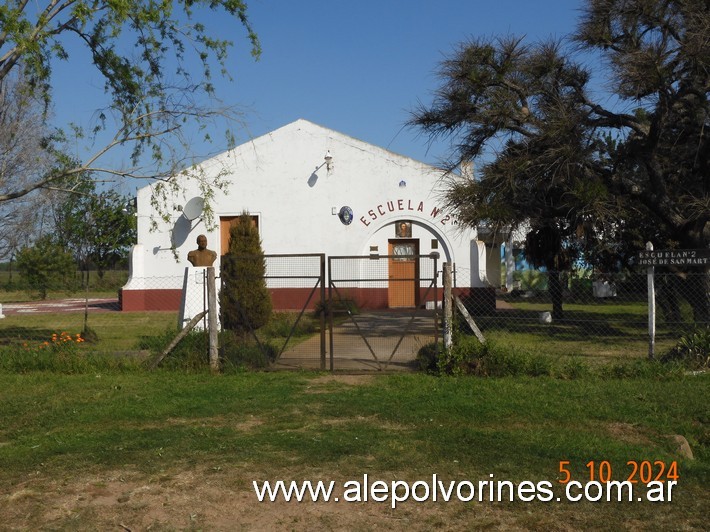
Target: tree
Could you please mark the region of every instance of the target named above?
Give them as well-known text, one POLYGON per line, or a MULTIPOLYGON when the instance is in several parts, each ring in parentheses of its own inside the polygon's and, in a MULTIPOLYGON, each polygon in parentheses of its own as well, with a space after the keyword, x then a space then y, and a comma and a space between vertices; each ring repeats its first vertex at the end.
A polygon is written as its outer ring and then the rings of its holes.
POLYGON ((2 226, 2 231, 0 231, 0 261, 8 260, 12 261, 20 249, 30 244, 34 236, 37 225, 37 219, 42 211, 38 207, 38 202, 33 198, 26 198, 15 202, 12 209, 0 207, 0 226, 2 226))
MULTIPOLYGON (((611 113, 589 101, 584 101, 596 119, 623 133, 618 151, 614 154, 605 182, 613 194, 624 198, 646 219, 652 220, 659 229, 653 240, 656 247, 707 248, 710 244, 710 100, 710 44, 707 38, 710 31, 710 4, 705 0, 638 0, 631 2, 596 0, 586 10, 575 38, 582 45, 603 53, 611 70, 614 90, 621 100, 633 102, 636 106, 634 114, 611 113)), ((710 268, 700 266, 689 270, 695 275, 684 276, 688 271, 678 272, 681 290, 693 308, 695 321, 710 323, 710 268)), ((627 219, 634 215, 627 208, 627 219)))
POLYGON ((53 209, 55 227, 52 236, 58 244, 71 251, 83 271, 88 272, 91 265, 96 267, 99 277, 103 278, 105 270, 127 257, 130 246, 135 243, 136 237, 135 218, 126 210, 129 199, 112 190, 96 192, 96 182, 88 176, 84 176, 80 184, 73 187, 72 193, 58 192, 53 193, 56 200, 53 209))
POLYGON ((220 294, 220 305, 222 316, 222 325, 225 329, 234 331, 243 336, 248 332, 258 329, 268 322, 272 309, 271 297, 266 285, 265 274, 265 261, 257 228, 249 214, 243 213, 230 229, 229 251, 222 258, 221 270, 222 286, 220 294))
MULTIPOLYGON (((43 139, 49 134, 43 118, 43 103, 28 90, 21 77, 10 77, 0 81, 0 197, 11 194, 14 189, 29 187, 33 178, 43 175, 51 168, 53 158, 44 148, 43 139)), ((11 202, 0 202, 0 223, 4 229, 0 233, 0 260, 11 258, 23 247, 29 244, 36 235, 43 209, 41 195, 36 192, 17 197, 11 202)))
POLYGON ((444 63, 442 73, 447 82, 440 90, 432 109, 421 109, 413 122, 432 135, 460 133, 461 138, 448 167, 451 171, 462 162, 477 158, 491 144, 502 143, 497 158, 482 167, 480 180, 451 177, 446 200, 458 212, 460 221, 475 227, 482 223, 528 227, 526 257, 535 266, 543 266, 549 270, 549 289, 553 305, 553 318, 562 318, 562 291, 559 281, 559 271, 569 268, 576 251, 570 243, 578 227, 607 209, 607 194, 596 176, 590 155, 594 152, 597 140, 584 125, 584 111, 575 99, 577 88, 586 81, 586 76, 579 66, 563 57, 558 42, 527 46, 520 39, 509 38, 491 42, 481 40, 467 44, 451 59, 444 63))
MULTIPOLYGON (((37 119, 45 123, 54 100, 52 89, 52 69, 58 62, 67 61, 79 45, 89 52, 91 65, 105 81, 106 107, 98 112, 98 121, 88 134, 111 132, 110 138, 85 159, 77 163, 65 156, 63 144, 68 138, 68 131, 54 130, 43 136, 21 127, 21 122, 15 121, 10 133, 0 138, 0 153, 6 149, 2 141, 21 142, 26 137, 41 142, 41 153, 53 160, 49 168, 34 168, 29 174, 3 168, 0 172, 0 203, 12 201, 71 177, 91 172, 116 178, 139 177, 157 179, 155 194, 159 214, 166 214, 171 208, 166 204, 179 181, 167 179, 181 171, 198 179, 208 200, 221 184, 221 175, 210 179, 194 170, 189 170, 192 140, 184 129, 194 127, 209 137, 205 128, 220 116, 234 121, 238 113, 217 103, 212 73, 216 66, 222 76, 229 77, 226 60, 232 42, 209 34, 207 15, 234 17, 246 29, 255 58, 261 53, 258 40, 249 23, 244 2, 240 0, 195 0, 163 3, 143 0, 55 0, 39 5, 22 0, 11 0, 0 6, 0 94, 11 93, 18 86, 22 95, 42 101, 43 109, 37 119), (128 149, 129 167, 103 166, 104 155, 118 149, 128 149)), ((71 133, 79 139, 86 134, 83 129, 71 125, 71 133)))
MULTIPOLYGON (((635 235, 640 250, 646 230, 654 226, 656 230, 646 237, 659 247, 706 248, 710 242, 710 145, 707 132, 710 121, 710 54, 707 36, 710 26, 710 8, 705 0, 588 0, 573 41, 584 53, 598 53, 604 59, 612 96, 591 97, 592 68, 575 61, 571 41, 528 44, 517 38, 482 40, 465 43, 441 67, 443 82, 431 106, 420 106, 410 122, 433 138, 441 136, 452 138, 452 151, 444 166, 452 172, 462 161, 484 158, 497 151, 491 162, 483 163, 480 178, 468 180, 452 177, 446 196, 464 223, 530 224, 528 258, 555 271, 561 269, 581 250, 590 261, 602 257, 600 246, 635 235)), ((695 306, 696 319, 708 321, 708 298, 695 306)), ((695 293, 708 293, 707 268, 700 284, 695 293)))
POLYGON ((63 248, 52 241, 50 236, 41 237, 32 247, 25 247, 18 252, 17 259, 17 268, 30 288, 37 291, 41 299, 46 299, 48 290, 52 288, 65 288, 67 280, 73 276, 76 266, 70 253, 66 252, 63 248))

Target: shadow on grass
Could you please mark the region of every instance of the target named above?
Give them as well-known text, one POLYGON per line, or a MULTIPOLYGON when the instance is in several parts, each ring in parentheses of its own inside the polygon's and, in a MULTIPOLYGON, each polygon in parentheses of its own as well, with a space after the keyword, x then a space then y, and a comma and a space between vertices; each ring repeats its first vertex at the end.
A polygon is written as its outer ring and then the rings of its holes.
POLYGON ((88 304, 88 308, 91 309, 111 311, 121 311, 121 307, 117 299, 116 300, 100 302, 91 302, 88 304))
MULTIPOLYGON (((528 335, 539 340, 557 340, 565 342, 586 341, 604 342, 605 343, 634 342, 648 338, 648 322, 646 317, 632 312, 627 313, 619 312, 604 313, 581 310, 565 310, 563 318, 547 323, 541 322, 540 316, 543 311, 537 310, 505 309, 496 311, 494 315, 475 317, 476 322, 483 332, 493 332, 528 335)), ((676 339, 693 328, 693 323, 659 323, 656 329, 656 339, 676 339)), ((466 323, 462 321, 463 332, 469 332, 466 323)))
POLYGON ((30 342, 39 342, 48 341, 57 330, 40 327, 30 327, 13 326, 3 329, 0 339, 0 346, 21 346, 25 343, 30 342))

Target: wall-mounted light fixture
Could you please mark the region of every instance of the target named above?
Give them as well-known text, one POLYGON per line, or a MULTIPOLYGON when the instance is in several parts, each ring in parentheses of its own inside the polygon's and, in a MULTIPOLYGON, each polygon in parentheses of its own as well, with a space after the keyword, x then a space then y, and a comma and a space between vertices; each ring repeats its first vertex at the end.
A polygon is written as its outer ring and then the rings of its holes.
POLYGON ((333 157, 331 154, 330 150, 327 150, 326 154, 324 158, 327 171, 331 171, 333 164, 333 157))

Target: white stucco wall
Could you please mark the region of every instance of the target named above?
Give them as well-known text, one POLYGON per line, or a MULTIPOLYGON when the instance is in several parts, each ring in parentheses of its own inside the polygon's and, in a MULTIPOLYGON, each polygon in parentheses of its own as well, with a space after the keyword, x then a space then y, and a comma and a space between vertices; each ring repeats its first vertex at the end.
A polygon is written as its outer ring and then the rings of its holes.
MULTIPOLYGON (((458 229, 452 215, 440 208, 437 186, 442 172, 435 168, 304 120, 299 120, 203 163, 208 172, 227 168, 228 193, 217 192, 213 204, 215 216, 237 216, 245 211, 258 216, 263 249, 268 254, 323 253, 329 256, 352 255, 368 255, 375 245, 380 255, 388 254, 388 240, 395 237, 394 223, 400 220, 412 221, 412 238, 419 240, 420 255, 438 251, 442 259, 457 263, 457 286, 486 286, 486 250, 475 239, 475 231, 458 229), (348 225, 342 224, 336 213, 344 206, 352 208, 354 220, 348 225), (327 169, 323 159, 328 150, 333 158, 332 169, 327 169), (438 249, 433 249, 432 240, 438 241, 438 249)), ((125 288, 180 288, 188 251, 196 248, 195 239, 200 234, 207 234, 209 248, 221 255, 219 229, 208 230, 202 220, 188 221, 177 211, 169 223, 159 221, 157 230, 151 231, 150 186, 138 190, 137 206, 138 226, 138 244, 132 252, 132 276, 125 288), (171 246, 172 237, 178 257, 176 262, 171 246), (139 276, 150 280, 137 284, 139 276)), ((183 204, 199 194, 197 185, 188 183, 188 188, 181 200, 183 204)))

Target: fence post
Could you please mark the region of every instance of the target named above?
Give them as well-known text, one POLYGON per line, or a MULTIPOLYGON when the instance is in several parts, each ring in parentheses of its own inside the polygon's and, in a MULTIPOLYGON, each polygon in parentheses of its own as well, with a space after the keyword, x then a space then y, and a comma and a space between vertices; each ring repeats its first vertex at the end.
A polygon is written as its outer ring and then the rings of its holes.
POLYGON ((444 290, 443 301, 443 310, 444 316, 443 333, 444 347, 446 351, 450 351, 452 344, 452 319, 453 315, 452 306, 452 279, 451 264, 448 262, 443 262, 443 286, 444 290))
POLYGON ((218 352, 218 332, 217 311, 216 288, 216 276, 214 267, 207 267, 207 274, 208 325, 209 329, 209 358, 211 371, 216 372, 220 371, 220 366, 218 352))
MULTIPOLYGON (((648 319, 649 341, 648 359, 654 359, 655 355, 655 331, 656 327, 655 304, 655 293, 654 270, 654 266, 647 266, 647 273, 648 297, 648 319)), ((646 242, 646 251, 653 251, 653 244, 650 242, 646 242)))
POLYGON ((321 253, 320 258, 320 311, 320 364, 321 370, 326 370, 326 334, 325 330, 326 326, 326 314, 327 310, 326 301, 326 291, 325 282, 326 276, 325 255, 321 253))
POLYGON ((333 332, 334 328, 333 317, 333 293, 332 286, 333 288, 332 273, 332 257, 328 256, 328 270, 327 274, 328 284, 328 291, 327 298, 328 304, 327 304, 329 335, 329 371, 334 372, 334 339, 333 332))

